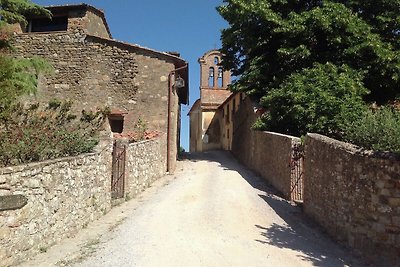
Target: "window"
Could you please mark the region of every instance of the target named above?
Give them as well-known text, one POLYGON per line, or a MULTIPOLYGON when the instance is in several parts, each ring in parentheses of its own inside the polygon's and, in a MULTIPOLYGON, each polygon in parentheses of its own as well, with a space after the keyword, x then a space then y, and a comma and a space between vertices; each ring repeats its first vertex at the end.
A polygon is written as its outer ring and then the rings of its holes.
POLYGON ((219 68, 218 69, 218 87, 223 87, 223 71, 221 67, 219 68))
POLYGON ((232 114, 232 119, 236 110, 236 103, 234 102, 236 102, 234 98, 233 101, 232 114))
POLYGON ((124 118, 123 116, 114 115, 110 115, 108 119, 109 119, 109 123, 111 128, 111 131, 114 133, 121 133, 123 132, 124 118))
POLYGON ((214 64, 217 65, 219 64, 219 58, 218 57, 214 57, 214 64))
POLYGON ((229 103, 227 106, 226 118, 226 122, 229 123, 230 119, 230 112, 229 114, 230 110, 229 112, 230 108, 229 110, 229 103))
POLYGON ((60 16, 56 17, 51 18, 53 19, 43 18, 39 18, 30 20, 28 25, 27 32, 41 32, 62 31, 66 31, 68 27, 68 17, 66 16, 60 16))
POLYGON ((214 87, 214 68, 212 67, 210 67, 209 72, 209 87, 214 87))

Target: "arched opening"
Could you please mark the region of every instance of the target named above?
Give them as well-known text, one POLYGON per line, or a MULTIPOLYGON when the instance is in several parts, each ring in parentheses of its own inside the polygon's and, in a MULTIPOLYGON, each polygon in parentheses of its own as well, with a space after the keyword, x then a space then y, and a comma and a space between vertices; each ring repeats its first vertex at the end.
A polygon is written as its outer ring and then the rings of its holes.
POLYGON ((215 83, 214 85, 214 71, 215 71, 213 67, 210 67, 209 72, 209 82, 208 80, 209 87, 214 87, 215 83))
POLYGON ((217 65, 219 64, 219 57, 215 56, 217 57, 214 57, 214 64, 217 65))
POLYGON ((223 87, 223 71, 221 67, 219 68, 218 69, 218 87, 223 87))

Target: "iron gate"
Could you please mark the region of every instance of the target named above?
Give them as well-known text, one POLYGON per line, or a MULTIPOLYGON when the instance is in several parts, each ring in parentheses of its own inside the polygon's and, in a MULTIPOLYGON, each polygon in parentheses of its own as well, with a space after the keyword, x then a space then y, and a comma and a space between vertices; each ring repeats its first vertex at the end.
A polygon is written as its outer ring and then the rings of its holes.
POLYGON ((291 169, 291 200, 294 201, 303 201, 303 194, 304 188, 303 173, 304 151, 304 146, 301 144, 295 144, 293 148, 291 161, 290 165, 291 169))
POLYGON ((115 140, 113 145, 112 162, 112 168, 111 191, 111 195, 113 199, 123 198, 124 197, 125 177, 125 173, 126 151, 126 145, 123 145, 116 141, 115 140))

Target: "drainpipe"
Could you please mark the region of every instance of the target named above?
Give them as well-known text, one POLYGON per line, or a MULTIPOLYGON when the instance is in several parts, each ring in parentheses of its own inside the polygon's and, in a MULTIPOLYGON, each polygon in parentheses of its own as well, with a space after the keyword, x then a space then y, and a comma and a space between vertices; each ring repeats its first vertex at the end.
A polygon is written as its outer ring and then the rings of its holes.
POLYGON ((177 71, 187 68, 188 64, 185 64, 184 66, 177 68, 173 70, 169 73, 168 79, 169 83, 168 96, 168 109, 167 128, 167 172, 169 172, 171 167, 170 166, 170 158, 171 144, 170 140, 171 134, 171 109, 172 109, 171 105, 171 101, 173 86, 172 76, 174 76, 177 71))

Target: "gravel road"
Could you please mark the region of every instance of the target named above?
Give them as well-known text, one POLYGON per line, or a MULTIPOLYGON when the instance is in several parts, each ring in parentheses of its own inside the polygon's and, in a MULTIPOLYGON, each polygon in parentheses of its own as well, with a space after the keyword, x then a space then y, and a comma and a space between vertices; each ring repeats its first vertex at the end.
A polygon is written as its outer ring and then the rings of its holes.
MULTIPOLYGON (((180 169, 174 177, 154 184, 152 193, 123 205, 112 212, 124 215, 125 219, 118 224, 108 228, 95 239, 87 237, 85 243, 81 243, 80 256, 72 259, 57 261, 57 265, 70 265, 78 267, 109 266, 251 266, 297 267, 306 266, 360 266, 355 259, 350 256, 347 251, 332 241, 302 215, 300 210, 275 195, 273 190, 255 175, 236 162, 227 152, 209 152, 193 155, 187 160, 180 162, 180 169)), ((53 262, 56 262, 56 256, 68 255, 63 251, 69 246, 61 245, 49 253, 41 255, 42 259, 25 266, 55 266, 48 260, 53 257, 53 262)), ((95 224, 85 231, 98 231, 99 227, 95 224)), ((114 215, 107 215, 111 221, 114 215)))

